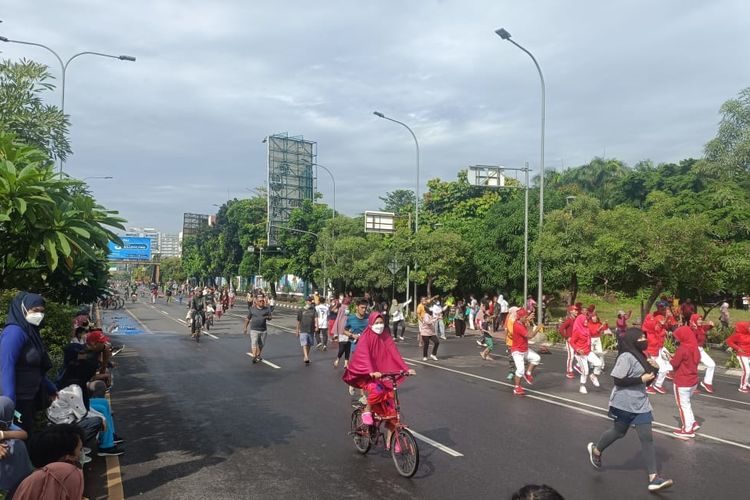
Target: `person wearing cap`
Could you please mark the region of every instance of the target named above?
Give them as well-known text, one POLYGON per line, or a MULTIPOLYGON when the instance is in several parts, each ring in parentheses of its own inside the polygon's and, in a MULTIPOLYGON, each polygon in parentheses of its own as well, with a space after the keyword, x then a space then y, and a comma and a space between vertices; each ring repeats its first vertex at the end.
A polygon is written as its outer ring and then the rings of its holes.
POLYGON ((313 334, 316 330, 318 321, 316 312, 313 306, 314 300, 313 296, 307 296, 304 308, 298 312, 297 317, 296 335, 299 339, 300 344, 302 348, 304 361, 306 365, 310 364, 309 354, 311 346, 313 345, 313 334))
POLYGON ((529 384, 533 384, 533 371, 541 360, 539 355, 528 347, 528 325, 531 319, 530 315, 525 309, 521 308, 516 312, 516 319, 513 325, 512 353, 512 357, 516 366, 514 394, 524 396, 525 392, 521 384, 522 377, 529 384), (528 369, 525 370, 525 362, 529 363, 528 369))
POLYGON ((750 392, 750 322, 737 322, 735 325, 735 332, 726 340, 726 344, 734 350, 740 363, 742 370, 742 374, 738 391, 746 394, 750 392))

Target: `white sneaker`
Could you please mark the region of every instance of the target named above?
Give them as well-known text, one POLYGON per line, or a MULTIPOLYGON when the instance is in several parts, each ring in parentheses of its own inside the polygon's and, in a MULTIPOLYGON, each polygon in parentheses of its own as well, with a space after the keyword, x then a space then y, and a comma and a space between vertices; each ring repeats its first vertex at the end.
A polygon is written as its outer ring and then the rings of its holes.
POLYGON ((406 339, 402 336, 399 336, 399 340, 403 340, 402 341, 406 339))
POLYGON ((438 358, 434 355, 431 355, 429 356, 430 358, 431 359, 435 361, 438 361, 438 358))
POLYGON ((335 368, 337 368, 339 365, 339 360, 338 358, 334 361, 333 366, 335 368))
POLYGON ((597 376, 593 374, 591 374, 590 377, 590 379, 593 385, 598 388, 600 387, 600 384, 597 376))
POLYGON ((428 358, 427 357, 423 357, 422 360, 424 361, 428 361, 428 358))
POLYGON ((579 391, 582 394, 587 394, 588 391, 584 385, 581 385, 579 391))

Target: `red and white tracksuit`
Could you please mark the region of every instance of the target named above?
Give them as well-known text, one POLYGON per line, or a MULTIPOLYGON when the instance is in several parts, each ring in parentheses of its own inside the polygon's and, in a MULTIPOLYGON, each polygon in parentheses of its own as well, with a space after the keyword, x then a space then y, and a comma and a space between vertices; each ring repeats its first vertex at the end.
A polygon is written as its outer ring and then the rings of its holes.
POLYGON ((703 382, 707 385, 712 385, 716 364, 714 360, 707 353, 704 348, 706 340, 707 333, 712 327, 709 325, 701 325, 696 328, 695 333, 699 351, 700 353, 700 363, 704 365, 706 369, 703 382))
POLYGON ((674 393, 682 424, 682 431, 692 432, 695 420, 691 404, 691 398, 698 384, 698 365, 700 361, 700 355, 694 330, 687 326, 681 326, 675 330, 674 337, 681 343, 669 362, 674 371, 674 393))
POLYGON ((560 324, 559 331, 565 340, 566 352, 567 352, 566 367, 566 373, 572 373, 573 369, 573 362, 575 358, 575 352, 571 345, 570 340, 572 333, 573 324, 575 318, 569 316, 560 324))
POLYGON ((727 345, 733 349, 736 353, 742 369, 742 374, 740 382, 740 389, 750 389, 750 323, 746 322, 738 322, 735 326, 735 333, 726 340, 727 345))
POLYGON ((515 321, 513 325, 513 336, 511 349, 512 357, 516 368, 515 377, 523 377, 525 372, 525 363, 527 360, 530 365, 538 365, 541 360, 540 356, 534 351, 528 348, 528 329, 519 321, 515 321))
POLYGON ((646 352, 650 359, 657 365, 659 369, 655 383, 656 387, 661 388, 668 372, 673 370, 669 362, 670 353, 664 346, 666 331, 661 323, 649 313, 643 321, 642 329, 647 336, 648 346, 646 352))
POLYGON ((580 380, 581 385, 585 385, 589 372, 589 362, 593 368, 593 372, 595 376, 600 375, 603 365, 603 360, 591 350, 591 338, 590 333, 587 328, 583 328, 574 330, 570 340, 573 348, 576 353, 576 358, 581 371, 580 380))

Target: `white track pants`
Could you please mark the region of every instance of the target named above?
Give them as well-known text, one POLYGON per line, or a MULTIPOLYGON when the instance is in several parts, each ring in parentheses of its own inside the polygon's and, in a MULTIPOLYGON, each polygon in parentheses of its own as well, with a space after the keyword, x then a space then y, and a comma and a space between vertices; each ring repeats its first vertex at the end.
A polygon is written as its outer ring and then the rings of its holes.
POLYGON ((662 348, 658 356, 651 356, 650 359, 655 362, 659 369, 655 383, 657 387, 661 388, 663 384, 667 374, 667 372, 672 371, 672 367, 670 363, 666 358, 668 354, 665 348, 662 348))
POLYGON ((700 362, 706 367, 706 371, 704 377, 704 383, 708 385, 712 385, 714 373, 716 365, 714 361, 706 352, 703 347, 699 347, 700 357, 700 362))
POLYGON ((512 357, 516 367, 515 376, 519 377, 523 377, 525 369, 525 360, 531 365, 538 365, 541 360, 540 356, 533 350, 530 349, 525 352, 518 352, 516 351, 512 352, 512 357))
POLYGON ((573 362, 575 358, 575 352, 573 348, 570 343, 570 339, 566 339, 565 343, 567 355, 566 364, 566 373, 572 373, 573 369, 573 362))
POLYGON ((695 420, 691 405, 691 398, 697 386, 687 387, 679 387, 675 385, 674 388, 675 397, 682 424, 683 431, 688 432, 692 430, 695 420))
POLYGON ((750 356, 738 356, 742 370, 742 374, 740 382, 740 388, 745 388, 750 389, 750 356))
POLYGON ((591 337, 591 351, 595 353, 602 361, 601 370, 604 371, 604 354, 601 337, 591 337))
POLYGON ((593 368, 593 373, 597 376, 601 374, 603 363, 602 359, 592 351, 587 355, 575 355, 581 372, 580 379, 580 384, 585 384, 589 373, 589 363, 593 368))

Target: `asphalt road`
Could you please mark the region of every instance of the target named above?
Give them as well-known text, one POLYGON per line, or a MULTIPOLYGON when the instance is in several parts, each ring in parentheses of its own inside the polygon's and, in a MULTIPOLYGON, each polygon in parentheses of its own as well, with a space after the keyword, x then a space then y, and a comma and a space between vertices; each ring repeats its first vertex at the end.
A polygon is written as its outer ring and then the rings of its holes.
MULTIPOLYGON (((612 424, 605 414, 612 379, 602 375, 603 388, 579 395, 577 381, 565 379, 562 353, 544 355, 535 382, 525 397, 514 396, 505 378, 508 363, 502 355, 492 362, 480 359, 474 336, 441 342, 438 362, 422 362, 413 330, 399 349, 418 373, 406 381, 400 391, 404 419, 420 436, 421 467, 413 479, 400 478, 385 451, 371 451, 366 457, 357 453, 349 436, 350 398, 341 378, 342 369, 332 369, 335 347, 324 353, 313 351, 311 366, 304 366, 298 341, 291 332, 296 312, 277 308, 263 357, 272 364, 251 364, 248 336, 241 335, 243 304, 224 317, 198 345, 190 340, 183 322, 184 305, 128 304, 126 312, 105 313, 105 322, 118 321, 121 331, 145 331, 136 335, 115 335, 115 342, 127 345, 118 360, 112 397, 119 433, 127 438, 126 454, 120 458, 126 497, 162 499, 207 498, 217 499, 306 497, 311 498, 507 498, 525 483, 546 483, 558 489, 567 499, 614 499, 650 498, 635 432, 613 445, 604 455, 604 470, 592 470, 585 447, 612 424)), ((665 477, 673 478, 677 485, 661 495, 677 499, 746 497, 750 464, 750 398, 737 392, 737 377, 716 376, 714 395, 696 395, 693 407, 703 426, 697 439, 685 443, 666 435, 679 422, 673 396, 652 396, 656 422, 657 457, 665 477)))

